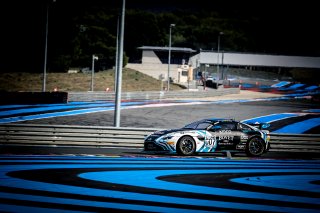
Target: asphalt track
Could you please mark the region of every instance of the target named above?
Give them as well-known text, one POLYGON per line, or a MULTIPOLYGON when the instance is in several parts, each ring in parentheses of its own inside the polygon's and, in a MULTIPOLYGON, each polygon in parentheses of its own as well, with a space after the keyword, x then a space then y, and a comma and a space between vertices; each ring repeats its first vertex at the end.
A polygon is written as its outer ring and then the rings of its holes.
MULTIPOLYGON (((319 103, 313 103, 309 100, 305 99, 283 98, 269 98, 265 99, 241 100, 207 101, 188 100, 174 101, 146 101, 137 101, 124 103, 123 109, 121 111, 121 127, 135 127, 160 129, 179 128, 189 123, 205 118, 232 118, 236 120, 241 120, 271 122, 271 131, 275 131, 290 124, 304 121, 303 126, 308 128, 298 132, 299 128, 292 127, 291 129, 278 132, 281 133, 297 133, 295 134, 308 133, 319 134, 320 130, 319 126, 320 120, 320 108, 319 103)), ((0 116, 0 122, 4 123, 8 122, 40 124, 100 126, 113 126, 114 118, 113 103, 104 103, 73 103, 61 106, 50 107, 46 106, 28 106, 22 109, 1 109, 3 116, 0 116)))
MULTIPOLYGON (((320 160, 318 154, 290 153, 267 153, 260 158, 248 158, 243 155, 229 157, 221 153, 207 154, 188 157, 181 157, 174 155, 147 155, 138 149, 106 149, 42 147, 16 147, 15 154, 2 148, 0 158, 0 212, 175 212, 320 212, 320 160)), ((213 117, 233 118, 237 120, 246 120, 255 119, 272 121, 274 131, 300 122, 314 119, 317 125, 319 117, 319 106, 304 99, 287 99, 285 100, 265 100, 226 102, 216 102, 154 103, 150 105, 137 104, 121 111, 121 126, 156 128, 176 128, 198 119, 213 117)), ((42 117, 37 110, 48 110, 45 106, 32 106, 21 109, 3 110, 3 119, 19 119, 24 123, 30 123, 113 126, 113 111, 104 109, 99 112, 47 118, 42 117), (35 119, 27 120, 32 116, 40 116, 35 119)), ((319 125, 308 126, 305 132, 319 133, 319 125)), ((60 113, 55 110, 45 113, 60 113)))
POLYGON ((320 160, 303 161, 299 160, 254 160, 235 160, 219 158, 208 158, 190 157, 186 158, 152 157, 109 157, 87 156, 8 156, 2 155, 0 159, 0 206, 1 212, 130 212, 229 212, 319 212, 320 206, 320 160))

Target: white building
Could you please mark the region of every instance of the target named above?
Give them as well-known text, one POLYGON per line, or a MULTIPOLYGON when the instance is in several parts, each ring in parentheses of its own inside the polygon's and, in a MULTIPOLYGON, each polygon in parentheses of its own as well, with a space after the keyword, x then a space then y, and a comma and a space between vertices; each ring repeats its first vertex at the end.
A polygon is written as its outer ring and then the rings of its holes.
MULTIPOLYGON (((320 69, 320 57, 291 56, 279 55, 255 54, 242 53, 220 52, 220 53, 213 51, 201 51, 196 55, 196 51, 189 48, 185 48, 171 47, 170 77, 175 82, 180 83, 184 83, 188 80, 194 80, 198 71, 203 71, 209 66, 215 68, 219 79, 223 78, 223 67, 230 67, 243 68, 253 70, 271 69, 276 70, 298 68, 305 68, 320 69)), ((158 79, 167 79, 168 67, 168 55, 169 47, 156 47, 144 46, 137 48, 142 50, 142 59, 140 64, 135 64, 131 63, 126 66, 133 69, 134 69, 158 79)))
MULTIPOLYGON (((137 70, 143 73, 153 77, 159 79, 167 81, 168 77, 168 70, 169 68, 168 63, 168 59, 169 47, 162 47, 144 46, 137 48, 142 50, 142 56, 141 63, 130 63, 125 67, 137 70)), ((188 78, 189 68, 188 64, 189 58, 197 51, 190 49, 192 48, 171 47, 170 77, 173 82, 178 83, 183 82, 187 82, 188 78)))

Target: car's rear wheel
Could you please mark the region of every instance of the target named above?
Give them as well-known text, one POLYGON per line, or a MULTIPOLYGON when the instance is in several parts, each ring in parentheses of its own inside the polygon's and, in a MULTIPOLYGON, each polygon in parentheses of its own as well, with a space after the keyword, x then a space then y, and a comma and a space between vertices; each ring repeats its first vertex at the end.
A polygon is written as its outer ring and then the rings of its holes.
POLYGON ((193 155, 196 149, 196 145, 194 139, 190 136, 183 136, 179 141, 177 145, 177 153, 181 155, 193 155))
POLYGON ((247 142, 246 149, 246 154, 249 156, 260 156, 264 153, 265 149, 265 143, 263 139, 259 137, 253 137, 247 142))

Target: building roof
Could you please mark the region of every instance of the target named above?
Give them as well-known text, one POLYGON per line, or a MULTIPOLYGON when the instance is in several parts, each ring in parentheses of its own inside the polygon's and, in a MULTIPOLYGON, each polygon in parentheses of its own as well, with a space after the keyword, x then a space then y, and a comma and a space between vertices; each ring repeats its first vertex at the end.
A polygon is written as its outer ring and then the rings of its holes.
MULTIPOLYGON (((169 51, 169 47, 165 47, 151 46, 141 46, 143 47, 138 47, 138 49, 145 50, 162 51, 169 51)), ((196 52, 197 51, 190 48, 178 47, 171 47, 171 51, 177 52, 181 52, 190 53, 196 52)))
POLYGON ((294 67, 299 68, 297 67, 304 68, 320 68, 320 57, 293 56, 278 55, 256 54, 237 53, 219 52, 221 53, 213 52, 200 52, 200 53, 190 58, 190 63, 195 67, 199 66, 199 64, 218 64, 219 59, 219 64, 241 66, 256 66, 277 67, 294 67))

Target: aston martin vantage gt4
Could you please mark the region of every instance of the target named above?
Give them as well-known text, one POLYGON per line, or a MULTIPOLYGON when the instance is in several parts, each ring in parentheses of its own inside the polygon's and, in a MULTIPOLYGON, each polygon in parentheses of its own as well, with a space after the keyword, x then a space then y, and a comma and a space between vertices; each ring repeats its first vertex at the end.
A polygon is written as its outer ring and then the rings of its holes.
POLYGON ((157 131, 145 137, 144 142, 144 152, 161 153, 175 153, 181 155, 193 155, 197 153, 224 152, 242 152, 247 154, 247 156, 259 156, 268 151, 270 144, 269 145, 270 137, 269 132, 267 129, 270 125, 266 123, 262 124, 257 123, 253 124, 244 123, 240 121, 236 121, 232 119, 221 119, 214 118, 210 119, 205 119, 191 123, 180 129, 172 129, 157 131))

